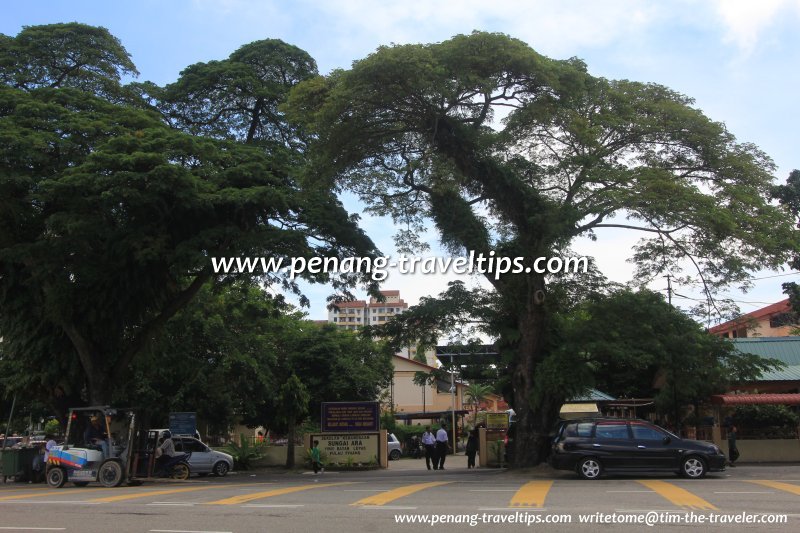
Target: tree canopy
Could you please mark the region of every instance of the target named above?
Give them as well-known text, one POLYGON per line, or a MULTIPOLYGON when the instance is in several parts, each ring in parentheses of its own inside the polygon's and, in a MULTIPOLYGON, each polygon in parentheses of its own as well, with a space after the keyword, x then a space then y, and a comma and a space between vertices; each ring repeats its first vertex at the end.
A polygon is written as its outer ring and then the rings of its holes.
MULTIPOLYGON (((297 177, 295 149, 291 144, 279 148, 251 145, 208 133, 177 130, 144 101, 130 101, 134 92, 126 90, 111 98, 109 87, 118 87, 121 74, 136 72, 123 46, 104 29, 72 24, 27 28, 15 38, 3 37, 0 70, 0 192, 0 329, 3 335, 3 365, 46 369, 51 396, 83 397, 94 403, 107 403, 130 371, 130 365, 162 333, 165 323, 189 303, 203 286, 232 276, 212 271, 211 257, 289 257, 377 255, 376 248, 329 190, 301 187, 297 177), (81 369, 84 379, 76 379, 76 370, 81 369)), ((235 274, 298 292, 297 284, 279 272, 254 271, 235 274)), ((348 287, 360 279, 353 275, 339 278, 326 274, 307 275, 308 280, 333 282, 336 287, 348 287)), ((286 129, 281 117, 263 114, 260 129, 286 129)), ((299 55, 295 48, 275 46, 277 52, 262 62, 276 61, 278 71, 285 66, 277 59, 282 53, 299 55)), ((30 376, 11 385, 17 388, 41 380, 41 376, 30 376)), ((281 100, 279 76, 271 87, 274 101, 281 100)), ((296 80, 286 77, 283 96, 296 80)))
MULTIPOLYGON (((711 121, 687 97, 658 84, 609 80, 590 75, 584 63, 576 59, 557 61, 538 54, 521 41, 499 34, 477 32, 434 44, 385 46, 346 69, 303 82, 289 96, 290 115, 315 133, 313 174, 335 186, 352 188, 377 213, 389 215, 407 227, 398 235, 400 245, 415 246, 425 220, 433 220, 442 243, 458 254, 470 251, 525 258, 525 265, 532 268, 534 259, 564 253, 577 236, 600 238, 604 228, 623 228, 644 235, 632 252, 638 281, 645 283, 665 273, 700 282, 709 295, 730 283, 746 284, 750 271, 781 266, 797 242, 784 210, 770 204, 773 163, 753 145, 738 142, 722 123, 711 121)), ((511 402, 520 418, 515 458, 518 465, 536 464, 547 454, 549 431, 565 394, 559 375, 570 367, 556 357, 551 318, 559 302, 548 302, 548 277, 534 272, 486 276, 498 295, 493 310, 501 352, 511 353, 511 402)))

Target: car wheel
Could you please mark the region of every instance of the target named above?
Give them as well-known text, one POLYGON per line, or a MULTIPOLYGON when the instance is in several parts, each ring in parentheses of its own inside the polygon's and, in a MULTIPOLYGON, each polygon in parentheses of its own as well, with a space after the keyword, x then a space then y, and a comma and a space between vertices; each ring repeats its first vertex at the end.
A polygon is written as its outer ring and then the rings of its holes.
POLYGON ((110 488, 119 486, 123 480, 123 471, 121 466, 117 461, 109 460, 102 464, 98 473, 98 481, 105 487, 110 488))
POLYGON ((587 457, 580 461, 577 466, 577 471, 580 476, 585 479, 596 479, 602 474, 602 466, 599 460, 593 457, 587 457))
POLYGON ((88 486, 89 482, 84 482, 86 481, 76 482, 78 481, 72 483, 77 487, 84 487, 88 486))
POLYGON ((706 467, 705 463, 701 458, 694 456, 689 456, 682 461, 681 466, 681 474, 685 477, 692 479, 698 479, 704 477, 706 473, 706 467))
POLYGON ((190 470, 188 465, 184 463, 179 463, 172 468, 171 478, 179 480, 185 480, 189 478, 190 474, 190 470))
POLYGON ((66 482, 67 478, 66 473, 61 467, 55 467, 48 470, 47 475, 47 481, 48 485, 54 488, 59 488, 63 487, 66 482))
POLYGON ((215 475, 219 477, 223 477, 227 474, 229 470, 229 466, 227 462, 223 461, 219 461, 214 465, 212 470, 215 475))
POLYGON ((395 450, 397 449, 393 450, 392 451, 389 456, 390 460, 399 460, 401 456, 401 454, 400 450, 395 450))

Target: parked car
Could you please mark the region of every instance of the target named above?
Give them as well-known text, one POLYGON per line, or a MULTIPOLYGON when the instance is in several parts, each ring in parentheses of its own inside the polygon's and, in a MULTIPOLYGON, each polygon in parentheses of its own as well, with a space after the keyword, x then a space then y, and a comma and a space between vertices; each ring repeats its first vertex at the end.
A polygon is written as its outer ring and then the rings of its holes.
POLYGON ((585 479, 596 479, 605 472, 674 472, 685 477, 696 479, 704 477, 708 471, 723 471, 726 465, 726 458, 718 446, 712 443, 683 439, 657 426, 638 419, 595 418, 572 420, 563 423, 553 442, 550 463, 555 469, 574 470, 585 479))
POLYGON ((233 467, 233 457, 226 453, 213 450, 197 439, 192 437, 181 436, 172 438, 177 453, 185 453, 192 452, 187 462, 192 473, 201 475, 213 474, 221 477, 226 475, 233 467))
POLYGON ((388 433, 388 456, 390 460, 399 460, 402 454, 401 445, 399 441, 396 436, 392 433, 388 433))

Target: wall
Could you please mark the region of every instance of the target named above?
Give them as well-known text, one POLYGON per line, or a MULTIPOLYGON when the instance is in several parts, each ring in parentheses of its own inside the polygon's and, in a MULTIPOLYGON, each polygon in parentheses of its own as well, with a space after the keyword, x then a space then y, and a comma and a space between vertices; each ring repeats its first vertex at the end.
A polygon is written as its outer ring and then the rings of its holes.
MULTIPOLYGON (((800 439, 751 440, 737 439, 737 445, 740 455, 738 462, 746 463, 755 462, 800 462, 800 439)), ((727 452, 727 444, 722 446, 723 452, 727 452)))
MULTIPOLYGON (((284 466, 286 462, 288 446, 268 446, 262 453, 263 457, 254 463, 259 466, 284 466)), ((302 445, 295 445, 295 465, 300 467, 305 465, 306 451, 302 445)))

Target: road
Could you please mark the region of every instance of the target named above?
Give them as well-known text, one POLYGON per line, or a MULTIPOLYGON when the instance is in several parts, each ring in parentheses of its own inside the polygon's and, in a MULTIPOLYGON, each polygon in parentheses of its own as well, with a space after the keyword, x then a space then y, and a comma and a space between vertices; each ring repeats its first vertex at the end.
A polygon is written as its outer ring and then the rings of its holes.
POLYGON ((383 532, 428 530, 445 531, 597 531, 653 531, 644 522, 649 519, 658 529, 669 526, 671 531, 796 531, 800 526, 800 466, 741 466, 697 480, 686 480, 673 476, 606 478, 594 481, 579 480, 574 474, 540 468, 521 473, 487 469, 467 470, 456 456, 444 472, 426 471, 422 461, 406 460, 391 463, 390 470, 349 473, 286 473, 281 471, 232 474, 225 478, 193 478, 186 482, 164 482, 112 489, 97 487, 52 489, 47 486, 9 483, 0 486, 0 531, 140 532, 144 533, 277 531, 282 532, 383 532), (727 523, 736 520, 787 520, 783 523, 765 524, 727 523), (448 521, 452 524, 411 524, 409 520, 448 521))

